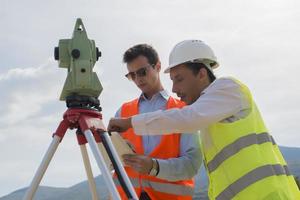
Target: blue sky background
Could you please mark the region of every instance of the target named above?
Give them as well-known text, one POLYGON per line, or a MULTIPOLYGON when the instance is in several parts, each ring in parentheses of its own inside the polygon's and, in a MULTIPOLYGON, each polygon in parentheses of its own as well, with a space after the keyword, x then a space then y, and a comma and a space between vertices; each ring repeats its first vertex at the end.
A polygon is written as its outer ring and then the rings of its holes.
MULTIPOLYGON (((299 64, 300 42, 300 2, 295 0, 260 0, 243 1, 233 0, 223 1, 171 0, 133 0, 129 1, 113 0, 108 1, 58 0, 46 1, 30 0, 26 1, 2 0, 0 8, 0 22, 1 26, 0 39, 0 92, 0 156, 1 160, 0 171, 0 197, 29 184, 51 140, 51 136, 62 117, 66 104, 58 100, 67 73, 65 69, 60 69, 53 57, 53 48, 58 45, 58 39, 70 38, 77 16, 82 18, 90 38, 95 40, 103 55, 95 67, 104 89, 100 97, 105 125, 122 103, 140 94, 133 84, 125 79, 126 67, 122 62, 122 55, 127 48, 138 43, 148 43, 154 46, 160 55, 163 67, 167 66, 169 52, 176 43, 185 39, 201 39, 213 48, 221 65, 216 72, 217 76, 234 76, 246 83, 252 91, 268 127, 279 145, 300 147, 300 111, 299 107, 300 97, 299 81, 300 68, 299 64)), ((79 149, 74 134, 71 130, 65 136, 41 184, 59 187, 66 187, 86 179, 79 149)), ((162 74, 161 77, 166 89, 171 90, 171 84, 168 75, 162 74)), ((100 174, 93 163, 94 175, 100 174)))

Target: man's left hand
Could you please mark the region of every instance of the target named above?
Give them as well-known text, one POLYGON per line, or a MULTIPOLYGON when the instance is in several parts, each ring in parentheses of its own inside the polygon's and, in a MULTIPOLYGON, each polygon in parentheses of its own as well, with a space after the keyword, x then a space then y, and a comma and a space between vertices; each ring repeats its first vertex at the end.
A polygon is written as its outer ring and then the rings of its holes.
POLYGON ((136 171, 142 174, 149 174, 149 173, 153 166, 153 163, 152 158, 143 155, 131 154, 124 154, 122 157, 124 161, 124 162, 127 166, 131 167, 136 171))

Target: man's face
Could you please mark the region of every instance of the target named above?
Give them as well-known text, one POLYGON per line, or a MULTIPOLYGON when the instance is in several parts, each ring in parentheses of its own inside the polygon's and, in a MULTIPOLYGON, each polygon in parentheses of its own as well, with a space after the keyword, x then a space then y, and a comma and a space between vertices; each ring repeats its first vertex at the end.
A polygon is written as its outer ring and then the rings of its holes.
POLYGON ((153 66, 149 63, 147 58, 146 57, 141 55, 129 63, 127 64, 128 74, 132 73, 132 81, 136 84, 138 88, 142 90, 142 92, 146 94, 150 92, 151 93, 159 83, 159 78, 160 64, 158 63, 157 65, 153 66))
POLYGON ((192 70, 191 70, 184 65, 179 65, 170 69, 170 77, 173 83, 172 92, 176 93, 178 97, 188 105, 192 104, 194 102, 198 99, 204 87, 204 82, 200 71, 197 75, 193 74, 192 70))

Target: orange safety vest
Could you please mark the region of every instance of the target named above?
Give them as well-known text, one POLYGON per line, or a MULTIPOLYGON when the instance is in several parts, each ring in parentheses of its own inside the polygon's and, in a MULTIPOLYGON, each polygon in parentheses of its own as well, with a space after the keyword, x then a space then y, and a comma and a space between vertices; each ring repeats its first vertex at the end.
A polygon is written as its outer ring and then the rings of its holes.
MULTIPOLYGON (((157 178, 153 176, 145 175, 140 174, 129 167, 124 167, 134 187, 138 197, 139 197, 142 191, 144 191, 149 195, 152 200, 191 200, 194 192, 194 183, 193 179, 178 181, 173 182, 157 178)), ((180 134, 176 133, 173 133, 168 135, 163 135, 159 144, 155 148, 149 155, 150 157, 159 159, 163 159, 174 158, 179 157, 180 149, 180 134)), ((132 128, 122 133, 123 138, 127 139, 135 148, 136 153, 139 154, 144 155, 144 152, 142 138, 141 136, 135 134, 132 128)), ((121 117, 129 117, 134 115, 139 114, 138 107, 138 99, 133 100, 122 105, 121 112, 121 117)), ((167 104, 167 109, 174 108, 181 108, 186 104, 176 99, 169 97, 167 104)), ((115 175, 114 176, 114 180, 117 186, 119 192, 122 199, 127 199, 126 195, 119 183, 115 175)))

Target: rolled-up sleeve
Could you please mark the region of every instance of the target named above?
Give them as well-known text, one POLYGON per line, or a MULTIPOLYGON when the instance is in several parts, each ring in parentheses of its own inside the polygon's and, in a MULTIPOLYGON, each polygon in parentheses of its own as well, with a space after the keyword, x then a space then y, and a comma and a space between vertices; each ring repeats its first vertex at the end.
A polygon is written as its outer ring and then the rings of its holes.
POLYGON ((200 149, 199 134, 181 134, 180 147, 180 153, 179 157, 175 158, 163 159, 158 159, 159 167, 159 173, 156 177, 170 181, 174 181, 190 179, 196 175, 199 169, 202 162, 201 150, 200 149))

